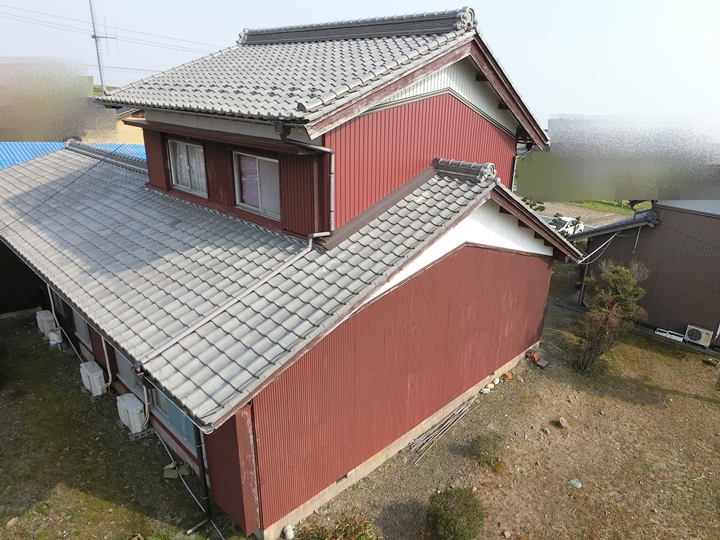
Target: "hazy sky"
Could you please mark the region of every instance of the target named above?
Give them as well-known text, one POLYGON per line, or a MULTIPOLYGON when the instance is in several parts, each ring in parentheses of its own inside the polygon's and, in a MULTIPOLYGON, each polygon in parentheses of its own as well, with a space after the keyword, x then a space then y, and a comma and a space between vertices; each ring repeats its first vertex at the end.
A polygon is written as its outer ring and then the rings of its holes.
MULTIPOLYGON (((716 0, 556 0, 534 1, 478 0, 473 4, 482 34, 538 120, 546 127, 548 117, 565 114, 604 115, 691 115, 720 117, 720 101, 716 98, 720 84, 720 3, 716 0)), ((102 51, 108 85, 122 85, 200 57, 208 53, 234 44, 243 28, 261 28, 443 10, 461 7, 458 3, 445 0, 385 1, 317 1, 313 2, 208 0, 193 2, 158 0, 95 0, 95 12, 100 34, 118 36, 119 40, 104 40, 102 51), (172 37, 188 41, 167 40, 158 36, 172 37)), ((0 58, 17 57, 56 58, 79 63, 97 77, 95 49, 91 31, 88 0, 0 0, 0 58)))

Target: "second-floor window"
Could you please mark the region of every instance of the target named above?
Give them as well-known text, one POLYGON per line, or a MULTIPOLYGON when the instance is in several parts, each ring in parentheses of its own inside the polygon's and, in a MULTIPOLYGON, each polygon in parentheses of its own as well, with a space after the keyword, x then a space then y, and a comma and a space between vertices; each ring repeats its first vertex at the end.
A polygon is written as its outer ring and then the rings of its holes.
POLYGON ((207 197, 207 183, 203 147, 199 145, 173 140, 168 141, 170 158, 171 172, 173 187, 179 188, 201 196, 207 197))
POLYGON ((234 153, 235 181, 235 191, 237 206, 266 215, 274 219, 280 219, 280 205, 279 172, 278 161, 248 154, 234 153))

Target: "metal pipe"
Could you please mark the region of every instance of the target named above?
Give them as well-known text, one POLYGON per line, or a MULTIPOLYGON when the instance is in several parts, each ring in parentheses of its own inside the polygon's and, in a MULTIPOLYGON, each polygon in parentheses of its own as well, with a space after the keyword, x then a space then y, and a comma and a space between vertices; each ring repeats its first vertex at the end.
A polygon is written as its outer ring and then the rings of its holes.
POLYGON ((198 462, 201 493, 201 499, 205 512, 208 522, 212 518, 211 514, 209 490, 208 490, 204 460, 203 441, 198 426, 193 424, 193 430, 196 443, 196 454, 198 462))
POLYGON ((103 70, 101 59, 101 55, 99 45, 100 36, 97 33, 95 22, 94 9, 93 4, 93 0, 89 0, 93 30, 93 35, 91 36, 95 41, 96 50, 98 63, 99 73, 101 84, 102 94, 106 96, 106 89, 104 81, 103 70))
POLYGON ((49 298, 51 310, 55 324, 57 328, 61 328, 55 312, 55 308, 51 288, 48 282, 46 284, 49 298))
POLYGON ((106 342, 104 337, 100 336, 102 340, 102 344, 104 356, 106 364, 106 367, 108 375, 108 383, 103 386, 103 388, 107 388, 111 385, 113 380, 109 357, 107 350, 106 342))
POLYGON ((332 233, 335 229, 335 154, 334 150, 328 147, 303 142, 286 138, 290 131, 285 124, 281 124, 283 129, 279 129, 279 126, 276 126, 276 131, 279 132, 280 137, 283 142, 304 148, 326 153, 329 157, 329 231, 332 233))

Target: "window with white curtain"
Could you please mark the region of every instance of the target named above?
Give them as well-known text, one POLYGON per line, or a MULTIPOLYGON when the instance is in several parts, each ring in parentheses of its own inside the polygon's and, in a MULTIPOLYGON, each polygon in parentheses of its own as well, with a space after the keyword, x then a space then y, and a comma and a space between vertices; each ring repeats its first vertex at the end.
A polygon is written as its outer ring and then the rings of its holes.
POLYGON ((236 203, 238 207, 256 212, 275 219, 280 219, 280 190, 278 161, 262 157, 239 153, 234 153, 236 203))
POLYGON ((199 145, 169 139, 168 144, 170 157, 171 173, 173 186, 202 196, 207 197, 207 183, 203 147, 199 145))

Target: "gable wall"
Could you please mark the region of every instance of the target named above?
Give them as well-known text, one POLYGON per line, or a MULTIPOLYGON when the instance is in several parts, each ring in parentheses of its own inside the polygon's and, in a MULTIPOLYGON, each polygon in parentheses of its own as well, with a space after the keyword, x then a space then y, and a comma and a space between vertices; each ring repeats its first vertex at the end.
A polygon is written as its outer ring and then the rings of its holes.
POLYGON ((336 227, 342 225, 431 165, 435 157, 482 163, 491 162, 495 164, 498 174, 506 186, 510 187, 513 159, 516 152, 516 143, 514 138, 450 94, 443 94, 358 117, 324 135, 324 145, 335 149, 335 187, 336 227))
POLYGON ((373 303, 343 323, 266 388, 253 401, 257 447, 262 523, 265 529, 357 467, 537 341, 541 333, 551 267, 551 258, 476 247, 464 247, 373 303))
POLYGON ((478 69, 470 59, 464 59, 436 72, 405 89, 384 100, 377 108, 382 108, 403 101, 416 99, 445 91, 449 91, 492 122, 506 130, 511 135, 516 133, 519 124, 511 112, 506 109, 500 109, 498 105, 501 99, 493 89, 489 82, 482 82, 475 80, 478 69))
MULTIPOLYGON (((648 279, 640 284, 646 291, 646 295, 638 303, 648 311, 647 323, 656 327, 684 334, 689 323, 713 331, 716 338, 720 328, 720 246, 720 228, 720 216, 710 216, 658 207, 653 207, 662 223, 652 228, 646 226, 641 228, 638 238, 636 228, 621 232, 605 250, 601 259, 589 267, 588 272, 596 275, 600 272, 598 265, 603 260, 614 260, 626 266, 634 259, 646 265, 650 271, 648 279)), ((589 250, 595 249, 613 235, 602 235, 590 240, 589 250)))

